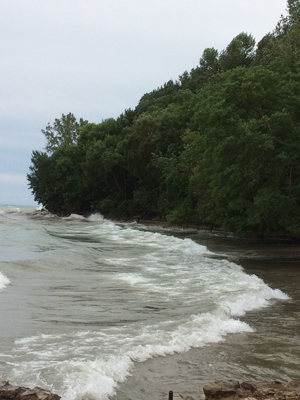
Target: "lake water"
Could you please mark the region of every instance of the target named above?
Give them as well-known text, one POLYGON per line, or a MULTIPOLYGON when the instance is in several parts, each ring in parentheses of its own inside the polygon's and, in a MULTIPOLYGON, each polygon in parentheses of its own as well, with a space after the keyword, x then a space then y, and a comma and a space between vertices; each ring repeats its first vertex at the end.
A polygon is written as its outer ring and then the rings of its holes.
POLYGON ((87 399, 103 400, 108 399, 158 399, 171 391, 200 398, 203 385, 218 379, 286 379, 299 378, 300 352, 299 348, 300 316, 299 302, 300 264, 298 248, 293 245, 263 245, 239 242, 213 235, 178 229, 173 230, 133 223, 115 223, 96 215, 86 218, 76 215, 60 218, 34 208, 0 206, 0 378, 9 380, 15 385, 41 386, 57 392, 64 400, 87 399))

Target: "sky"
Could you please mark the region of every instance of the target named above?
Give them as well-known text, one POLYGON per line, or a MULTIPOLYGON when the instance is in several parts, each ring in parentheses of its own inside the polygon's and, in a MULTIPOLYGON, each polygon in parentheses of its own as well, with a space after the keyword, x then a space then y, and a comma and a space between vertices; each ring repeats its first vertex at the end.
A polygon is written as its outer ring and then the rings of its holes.
POLYGON ((286 14, 286 0, 25 0, 0 0, 0 49, 1 53, 0 66, 1 87, 0 94, 0 204, 23 205, 36 205, 28 187, 26 178, 31 162, 32 150, 43 150, 46 143, 41 130, 63 114, 73 113, 77 119, 82 118, 98 123, 107 118, 116 118, 126 109, 135 107, 142 96, 162 85, 170 79, 176 80, 185 70, 189 71, 198 65, 204 49, 210 46, 222 51, 235 36, 242 32, 251 33, 257 41, 275 28, 281 14, 286 14))

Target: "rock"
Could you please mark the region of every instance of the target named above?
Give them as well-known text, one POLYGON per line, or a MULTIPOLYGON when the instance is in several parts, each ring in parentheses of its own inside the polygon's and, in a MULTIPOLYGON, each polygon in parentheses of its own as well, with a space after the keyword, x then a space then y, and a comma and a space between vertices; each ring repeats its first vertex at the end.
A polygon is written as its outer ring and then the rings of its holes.
POLYGON ((293 380, 288 382, 276 380, 274 381, 251 382, 247 381, 240 384, 236 381, 229 381, 227 382, 219 380, 210 386, 204 386, 203 390, 206 398, 215 400, 216 399, 238 400, 244 399, 247 400, 300 400, 300 381, 293 380))
POLYGON ((9 381, 8 380, 4 381, 5 380, 0 380, 0 387, 9 385, 9 381))
POLYGON ((194 400, 194 398, 190 396, 186 396, 185 399, 186 400, 194 400))
POLYGON ((237 381, 229 381, 227 382, 220 380, 216 381, 215 380, 215 384, 211 386, 204 386, 203 389, 206 398, 211 399, 215 399, 224 398, 236 395, 237 391, 237 390, 240 386, 239 382, 237 381))
POLYGON ((36 394, 35 390, 28 389, 26 390, 22 393, 20 394, 20 398, 23 400, 36 400, 38 399, 37 392, 36 394))
POLYGON ((9 384, 9 381, 0 381, 0 400, 60 400, 60 396, 49 391, 39 387, 35 387, 34 389, 30 389, 25 387, 17 386, 13 386, 9 384))

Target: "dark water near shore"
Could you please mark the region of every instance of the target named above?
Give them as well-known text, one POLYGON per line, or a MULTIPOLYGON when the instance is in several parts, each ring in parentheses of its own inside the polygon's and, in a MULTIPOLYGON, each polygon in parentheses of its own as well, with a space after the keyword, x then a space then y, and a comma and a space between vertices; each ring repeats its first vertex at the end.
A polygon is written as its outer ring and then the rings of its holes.
POLYGON ((76 216, 66 219, 40 214, 31 209, 17 209, 2 207, 0 218, 1 257, 0 262, 0 376, 16 384, 39 385, 57 391, 66 399, 158 399, 170 390, 199 398, 203 385, 218 379, 288 379, 299 378, 300 355, 299 344, 300 321, 299 294, 300 272, 300 254, 298 246, 279 243, 245 243, 212 235, 180 230, 165 230, 158 227, 147 227, 136 224, 115 224, 98 216, 87 219, 76 216))
POLYGON ((163 360, 164 375, 160 375, 162 360, 152 359, 138 366, 136 370, 119 391, 116 398, 135 398, 139 396, 151 400, 153 391, 167 396, 168 390, 200 398, 203 386, 213 382, 218 379, 251 380, 299 379, 300 375, 300 247, 296 244, 289 244, 280 240, 264 241, 251 241, 247 242, 210 234, 186 234, 197 242, 205 245, 221 257, 225 257, 243 266, 246 273, 256 275, 264 280, 271 288, 279 288, 291 297, 288 301, 280 302, 274 302, 270 307, 255 311, 249 312, 241 319, 254 328, 254 332, 234 334, 226 337, 224 341, 200 348, 194 348, 183 354, 176 354, 163 360), (138 389, 143 385, 143 390, 138 389))

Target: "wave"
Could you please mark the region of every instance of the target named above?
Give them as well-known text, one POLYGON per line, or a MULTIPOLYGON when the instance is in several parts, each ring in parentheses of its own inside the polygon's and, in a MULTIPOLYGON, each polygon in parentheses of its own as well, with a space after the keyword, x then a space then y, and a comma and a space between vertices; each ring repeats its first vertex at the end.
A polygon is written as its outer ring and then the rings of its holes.
POLYGON ((47 320, 46 312, 57 325, 38 325, 40 334, 28 335, 17 340, 13 349, 14 359, 8 358, 7 364, 11 366, 8 378, 29 386, 42 386, 59 392, 65 400, 78 400, 84 398, 102 400, 114 395, 119 384, 129 376, 134 365, 158 357, 187 352, 192 349, 223 341, 227 334, 253 332, 253 328, 239 318, 249 311, 266 307, 276 300, 285 300, 289 297, 280 290, 271 288, 255 275, 247 275, 241 266, 220 257, 203 246, 187 238, 183 239, 144 230, 144 226, 116 224, 97 215, 86 218, 72 214, 69 218, 56 220, 54 224, 48 223, 45 237, 39 234, 43 241, 53 244, 55 250, 47 253, 49 258, 37 263, 39 274, 34 275, 34 279, 43 279, 38 294, 42 291, 44 296, 36 297, 34 289, 31 294, 31 305, 34 309, 35 321, 47 320))
MULTIPOLYGON (((158 325, 155 330, 150 326, 143 327, 133 336, 129 336, 123 333, 111 332, 107 330, 103 332, 93 332, 89 331, 74 333, 73 336, 67 335, 38 335, 16 341, 18 347, 14 351, 17 357, 19 351, 26 352, 31 355, 31 360, 22 364, 15 363, 15 379, 33 372, 41 379, 44 371, 47 375, 52 370, 56 375, 63 378, 61 385, 63 399, 72 400, 84 398, 97 399, 106 399, 115 394, 117 386, 127 378, 135 362, 143 362, 153 357, 171 355, 188 351, 193 347, 202 347, 210 343, 216 343, 223 340, 228 333, 253 332, 252 328, 244 322, 227 317, 226 313, 220 311, 218 314, 208 313, 192 316, 183 324, 167 331, 158 325), (90 355, 96 352, 96 358, 90 355)), ((42 380, 35 380, 27 383, 33 385, 46 383, 42 380)))
POLYGON ((10 280, 4 275, 0 272, 0 289, 2 289, 6 287, 6 286, 10 284, 10 280))
MULTIPOLYGON (((216 289, 221 292, 215 307, 207 312, 202 312, 188 316, 182 316, 177 320, 173 318, 149 325, 136 323, 130 326, 125 324, 119 326, 105 327, 99 331, 78 331, 71 334, 48 335, 42 334, 18 340, 13 354, 24 353, 31 354, 27 362, 19 364, 15 363, 14 373, 16 378, 28 379, 28 385, 46 385, 45 375, 54 375, 58 381, 57 384, 64 400, 78 400, 84 398, 103 400, 114 395, 119 384, 125 381, 130 374, 135 363, 144 362, 151 358, 188 352, 191 348, 200 348, 209 344, 223 341, 228 334, 254 332, 253 328, 236 317, 248 311, 268 306, 272 299, 288 299, 288 296, 279 290, 269 288, 263 281, 254 275, 247 275, 233 263, 228 263, 229 274, 234 282, 230 283, 227 275, 222 277, 226 287, 222 292, 220 286, 211 288, 210 297, 216 289), (235 292, 233 286, 238 284, 235 279, 243 280, 235 292), (33 375, 38 379, 31 380, 33 375)), ((139 285, 146 290, 147 284, 149 289, 156 290, 146 281, 138 280, 134 277, 126 276, 132 285, 139 285)), ((154 307, 149 312, 155 312, 154 307)))

